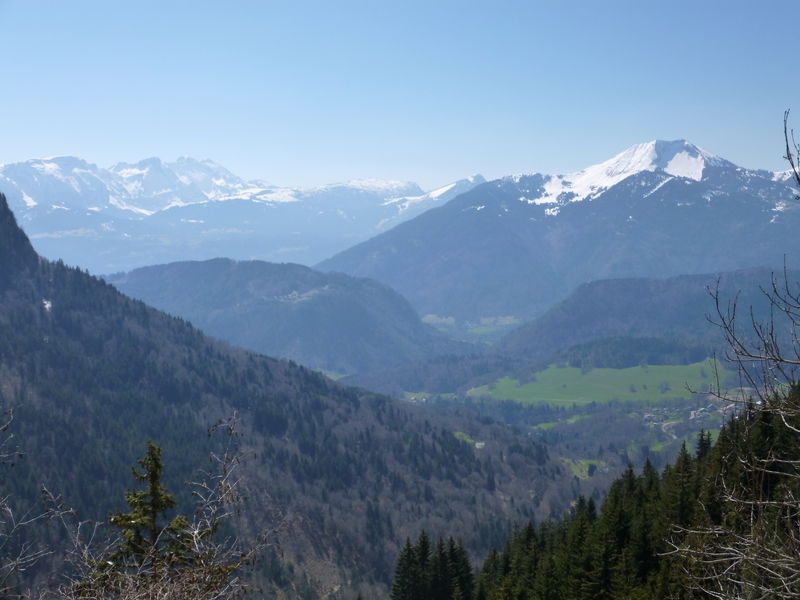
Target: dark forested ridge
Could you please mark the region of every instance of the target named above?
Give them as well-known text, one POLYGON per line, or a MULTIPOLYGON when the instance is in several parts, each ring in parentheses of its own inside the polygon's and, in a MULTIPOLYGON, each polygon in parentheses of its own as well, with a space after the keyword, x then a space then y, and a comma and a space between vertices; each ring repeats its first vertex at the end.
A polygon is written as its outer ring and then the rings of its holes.
POLYGON ((9 471, 4 470, 3 489, 20 505, 35 503, 41 483, 59 494, 85 518, 103 518, 121 506, 131 467, 148 438, 162 446, 167 487, 176 489, 205 463, 210 444, 205 431, 211 423, 236 411, 241 414, 249 517, 254 532, 269 525, 268 516, 280 514, 284 526, 279 534, 283 556, 297 565, 319 593, 367 585, 378 597, 384 594, 394 559, 406 535, 422 528, 457 531, 470 551, 479 554, 497 542, 509 521, 558 512, 572 497, 553 482, 569 478, 558 461, 551 459, 543 445, 498 425, 465 416, 438 416, 425 409, 339 385, 296 364, 254 355, 211 340, 185 322, 125 297, 110 285, 79 270, 38 258, 0 195, 0 405, 15 410, 14 435, 26 457, 9 471), (453 433, 462 430, 486 444, 480 451, 453 433))
POLYGON ((188 320, 208 334, 236 345, 268 355, 291 359, 307 366, 341 374, 350 374, 417 360, 426 360, 437 354, 458 353, 469 346, 454 342, 421 321, 407 301, 384 284, 341 274, 325 274, 300 265, 217 259, 203 262, 183 262, 144 268, 105 278, 121 291, 150 305, 188 320))
MULTIPOLYGON (((663 279, 636 278, 601 280, 579 286, 569 297, 549 309, 545 314, 507 334, 497 345, 498 352, 521 358, 542 359, 575 346, 610 338, 657 338, 691 347, 704 346, 709 351, 725 349, 722 333, 711 321, 718 321, 713 293, 718 291, 722 309, 727 310, 728 304, 736 301, 744 312, 752 310, 755 318, 761 321, 769 316, 770 304, 765 292, 772 288, 773 270, 765 268, 701 275, 685 275, 663 279)), ((784 273, 779 269, 775 274, 779 283, 783 281, 784 273)), ((798 273, 788 272, 789 279, 793 280, 798 273)))

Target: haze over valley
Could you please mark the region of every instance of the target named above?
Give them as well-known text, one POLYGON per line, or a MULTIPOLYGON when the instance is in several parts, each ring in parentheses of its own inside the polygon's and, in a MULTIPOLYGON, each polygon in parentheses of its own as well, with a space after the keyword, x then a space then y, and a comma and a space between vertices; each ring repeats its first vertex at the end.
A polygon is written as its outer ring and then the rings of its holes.
POLYGON ((623 1, 607 4, 445 2, 261 4, 102 3, 89 0, 38 6, 0 1, 4 32, 0 59, 8 89, 0 102, 0 523, 0 597, 33 599, 272 598, 279 600, 530 600, 794 598, 800 596, 800 378, 800 151, 793 128, 800 89, 790 74, 798 7, 783 1, 766 6, 678 1, 659 7, 623 1))
POLYGON ((375 179, 359 180, 311 188, 285 188, 257 181, 246 181, 213 162, 183 157, 169 163, 153 157, 134 163, 119 163, 105 170, 74 156, 36 159, 0 166, 0 181, 12 207, 17 212, 37 247, 47 256, 62 259, 99 274, 178 260, 226 257, 312 264, 445 201, 483 181, 479 174, 424 192, 416 183, 375 179))

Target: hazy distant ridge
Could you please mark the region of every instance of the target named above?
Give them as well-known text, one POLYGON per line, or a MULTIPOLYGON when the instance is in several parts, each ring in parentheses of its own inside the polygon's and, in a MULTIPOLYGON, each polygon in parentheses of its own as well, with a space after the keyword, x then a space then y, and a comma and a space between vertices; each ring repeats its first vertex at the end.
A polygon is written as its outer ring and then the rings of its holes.
POLYGON ((153 157, 134 163, 120 163, 106 169, 72 156, 32 160, 0 166, 0 188, 40 253, 104 274, 151 264, 223 256, 240 259, 259 259, 312 264, 442 203, 484 181, 481 176, 473 176, 427 192, 412 182, 365 179, 308 188, 289 188, 244 179, 212 161, 183 157, 169 163, 153 157))

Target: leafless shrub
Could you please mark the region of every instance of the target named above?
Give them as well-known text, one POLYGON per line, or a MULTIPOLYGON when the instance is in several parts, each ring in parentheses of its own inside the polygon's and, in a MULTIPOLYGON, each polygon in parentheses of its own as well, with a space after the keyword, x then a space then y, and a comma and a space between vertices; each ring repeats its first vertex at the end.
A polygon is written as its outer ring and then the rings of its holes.
MULTIPOLYGON (((35 567, 40 560, 51 554, 50 550, 29 539, 26 535, 34 524, 45 519, 46 513, 28 510, 21 513, 14 508, 11 498, 6 494, 0 498, 0 597, 9 598, 20 595, 16 590, 16 584, 19 578, 35 567)), ((10 430, 14 419, 13 410, 9 408, 5 413, 0 429, 0 466, 11 464, 22 456, 14 445, 14 437, 10 430)))
MULTIPOLYGON (((283 522, 247 541, 232 533, 223 534, 223 530, 236 531, 234 521, 238 520, 243 499, 241 492, 242 481, 239 475, 240 457, 236 441, 238 421, 236 415, 230 419, 221 421, 209 431, 225 435, 226 443, 221 453, 211 455, 212 467, 201 474, 201 478, 190 483, 196 506, 192 519, 186 521, 174 535, 174 543, 167 552, 160 552, 156 543, 144 556, 119 558, 115 552, 120 540, 97 544, 98 524, 71 520, 71 512, 59 509, 57 499, 53 499, 53 512, 71 533, 71 549, 68 562, 71 566, 71 573, 66 582, 58 587, 55 597, 67 600, 87 600, 113 597, 125 600, 172 598, 193 598, 204 600, 240 597, 249 587, 242 574, 275 537, 283 522)), ((167 535, 165 528, 160 535, 167 535)))
MULTIPOLYGON (((800 287, 784 268, 783 276, 773 276, 770 286, 762 289, 771 312, 765 322, 757 319, 752 308, 742 318, 735 299, 726 304, 720 297, 719 286, 712 292, 716 306, 716 322, 723 332, 728 348, 726 358, 738 366, 740 391, 732 394, 719 391, 719 397, 740 406, 738 421, 745 444, 730 444, 729 456, 722 457, 723 468, 713 482, 723 509, 721 518, 695 527, 674 529, 670 554, 678 558, 691 589, 699 597, 748 600, 800 598, 800 389, 797 376, 800 365, 800 287), (758 428, 770 434, 759 438, 758 428)), ((786 154, 794 181, 800 186, 800 149, 788 127, 788 110, 784 119, 786 154)))
MULTIPOLYGON (((16 593, 16 597, 67 600, 88 600, 113 598, 121 600, 189 598, 203 600, 242 597, 250 588, 244 573, 274 540, 286 521, 277 517, 273 528, 247 538, 239 534, 247 529, 242 524, 243 483, 240 474, 240 455, 237 442, 237 415, 213 425, 208 435, 223 434, 225 442, 221 452, 211 454, 209 468, 188 484, 196 505, 191 519, 180 517, 171 521, 180 525, 178 529, 163 529, 158 537, 170 535, 170 542, 165 552, 159 539, 141 556, 120 555, 121 536, 110 534, 109 523, 78 519, 77 513, 65 504, 64 499, 42 487, 44 510, 18 518, 5 497, 0 500, 0 598, 12 597, 13 587, 20 575, 31 569, 43 558, 54 554, 53 550, 18 540, 34 522, 49 521, 57 524, 67 537, 66 554, 61 561, 61 581, 48 589, 16 593)), ((0 457, 9 460, 15 458, 7 432, 12 419, 10 414, 0 432, 6 435, 0 443, 0 457)))

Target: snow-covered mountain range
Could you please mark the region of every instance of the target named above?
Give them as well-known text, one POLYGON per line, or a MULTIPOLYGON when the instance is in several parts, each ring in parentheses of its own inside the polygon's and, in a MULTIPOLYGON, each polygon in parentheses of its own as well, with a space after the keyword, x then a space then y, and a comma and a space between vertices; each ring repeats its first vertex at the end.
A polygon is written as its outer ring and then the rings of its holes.
POLYGON ((120 163, 105 169, 73 156, 31 160, 0 166, 0 188, 41 254, 50 257, 58 257, 98 273, 130 269, 142 265, 179 260, 211 258, 215 256, 306 263, 316 262, 440 204, 484 181, 477 175, 426 193, 415 183, 398 181, 358 180, 310 188, 287 188, 244 179, 212 161, 182 157, 171 163, 153 157, 134 163, 120 163))
POLYGON ((785 254, 794 268, 800 263, 800 242, 795 233, 800 225, 800 203, 794 199, 793 181, 786 173, 742 168, 684 140, 648 142, 634 146, 603 162, 566 175, 529 174, 504 177, 468 190, 437 211, 430 211, 321 263, 320 268, 376 279, 397 289, 434 322, 488 323, 535 317, 583 282, 610 277, 644 276, 655 277, 763 266, 781 267, 785 254))
MULTIPOLYGON (((610 188, 629 177, 642 172, 660 172, 673 177, 690 179, 696 181, 701 181, 706 167, 736 167, 732 163, 711 154, 684 140, 666 141, 658 140, 635 145, 606 161, 571 174, 566 175, 546 176, 541 190, 537 189, 538 195, 532 198, 522 196, 520 200, 535 204, 551 204, 560 205, 564 203, 596 198, 610 188)), ((515 181, 521 181, 525 176, 516 176, 515 181)))

